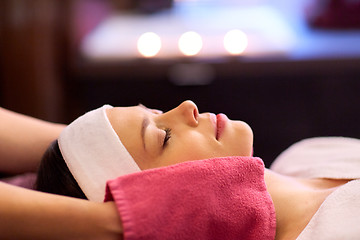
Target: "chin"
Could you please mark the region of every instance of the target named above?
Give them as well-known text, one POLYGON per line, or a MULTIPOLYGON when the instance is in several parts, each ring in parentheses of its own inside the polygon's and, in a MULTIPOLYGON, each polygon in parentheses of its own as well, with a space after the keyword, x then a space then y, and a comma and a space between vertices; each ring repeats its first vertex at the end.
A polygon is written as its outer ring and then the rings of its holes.
POLYGON ((244 138, 248 138, 252 143, 253 136, 253 132, 251 128, 246 122, 240 121, 232 121, 231 127, 233 127, 233 131, 236 131, 237 133, 237 135, 242 136, 244 138))

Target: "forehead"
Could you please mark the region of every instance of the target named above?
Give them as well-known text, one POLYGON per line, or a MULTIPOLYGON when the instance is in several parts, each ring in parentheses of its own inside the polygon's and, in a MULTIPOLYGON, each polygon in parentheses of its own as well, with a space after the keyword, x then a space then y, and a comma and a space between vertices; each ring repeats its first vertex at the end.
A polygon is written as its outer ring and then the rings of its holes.
POLYGON ((115 107, 107 110, 107 115, 112 126, 119 138, 122 143, 140 167, 139 160, 142 157, 143 152, 142 147, 143 145, 141 135, 142 123, 145 116, 149 114, 145 108, 138 106, 132 107, 115 107))
POLYGON ((119 135, 118 131, 122 130, 124 128, 135 130, 136 127, 144 116, 145 114, 144 110, 140 107, 138 106, 135 106, 131 107, 115 107, 107 110, 107 115, 110 122, 114 129, 117 133, 119 135))

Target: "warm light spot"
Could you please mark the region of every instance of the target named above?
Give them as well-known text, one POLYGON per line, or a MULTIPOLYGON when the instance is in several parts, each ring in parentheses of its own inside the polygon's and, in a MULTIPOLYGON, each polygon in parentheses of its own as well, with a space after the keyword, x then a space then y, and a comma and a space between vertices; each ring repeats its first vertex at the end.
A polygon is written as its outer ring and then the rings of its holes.
POLYGON ((145 57, 153 57, 156 55, 157 55, 161 48, 161 41, 160 37, 156 34, 152 32, 148 32, 143 34, 139 37, 137 44, 138 51, 145 57))
POLYGON ((248 40, 246 34, 243 32, 239 30, 232 30, 228 32, 227 32, 224 38, 224 46, 227 51, 231 54, 235 55, 240 54, 245 50, 248 44, 248 40))
POLYGON ((180 50, 184 55, 189 56, 193 56, 199 53, 202 48, 203 45, 201 36, 198 33, 190 31, 181 35, 180 40, 179 38, 178 46, 180 50))

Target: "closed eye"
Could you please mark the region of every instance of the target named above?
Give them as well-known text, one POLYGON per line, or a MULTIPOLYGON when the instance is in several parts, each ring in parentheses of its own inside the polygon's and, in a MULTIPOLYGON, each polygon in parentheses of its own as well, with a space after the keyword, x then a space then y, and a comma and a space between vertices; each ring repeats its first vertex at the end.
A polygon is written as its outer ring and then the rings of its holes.
POLYGON ((171 129, 169 128, 167 128, 163 131, 165 131, 165 135, 163 143, 163 148, 166 147, 166 146, 168 142, 171 137, 171 129))

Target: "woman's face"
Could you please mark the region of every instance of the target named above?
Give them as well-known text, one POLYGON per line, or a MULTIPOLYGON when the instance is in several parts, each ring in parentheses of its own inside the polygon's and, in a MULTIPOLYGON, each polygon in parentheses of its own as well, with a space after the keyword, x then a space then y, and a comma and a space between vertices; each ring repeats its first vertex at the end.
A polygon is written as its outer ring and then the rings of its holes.
POLYGON ((177 107, 165 113, 157 110, 149 109, 143 106, 125 107, 118 107, 107 110, 108 117, 113 127, 123 144, 142 170, 152 168, 170 165, 186 161, 229 156, 250 156, 252 152, 253 140, 253 136, 251 128, 245 123, 241 121, 234 121, 230 120, 223 114, 216 115, 212 113, 205 113, 199 114, 197 107, 192 101, 185 101, 177 107))

